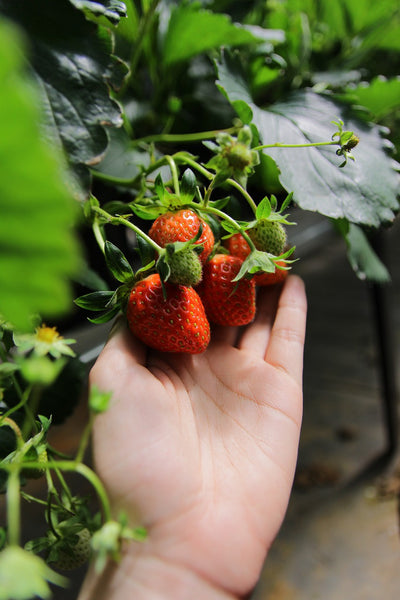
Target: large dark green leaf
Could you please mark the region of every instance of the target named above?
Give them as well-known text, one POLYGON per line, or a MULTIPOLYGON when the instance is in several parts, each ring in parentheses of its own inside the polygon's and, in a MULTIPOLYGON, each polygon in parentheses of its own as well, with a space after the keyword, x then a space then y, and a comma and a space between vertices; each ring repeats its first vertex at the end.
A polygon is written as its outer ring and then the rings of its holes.
POLYGON ((380 120, 400 109, 400 77, 388 79, 380 77, 375 77, 369 84, 363 83, 355 87, 349 88, 343 99, 349 99, 368 109, 374 120, 380 120))
POLYGON ((76 243, 71 233, 76 205, 65 181, 61 179, 63 171, 57 148, 51 148, 43 140, 39 126, 38 94, 22 69, 23 53, 13 28, 0 21, 0 226, 0 314, 19 328, 24 329, 32 325, 30 318, 37 312, 49 317, 61 314, 71 307, 72 300, 68 277, 77 271, 78 251, 76 243))
POLYGON ((119 23, 121 17, 126 17, 126 8, 125 3, 118 0, 69 0, 78 8, 92 14, 95 16, 105 16, 111 23, 115 25, 119 23))
POLYGON ((343 218, 355 223, 377 227, 382 223, 392 221, 399 207, 398 198, 400 178, 398 172, 398 165, 387 153, 388 142, 382 137, 380 128, 366 123, 350 115, 346 108, 321 95, 305 90, 292 93, 284 100, 265 109, 256 106, 249 94, 244 78, 229 58, 218 63, 219 87, 245 122, 251 121, 257 127, 262 144, 306 144, 312 142, 329 141, 335 130, 332 120, 344 120, 345 129, 354 131, 360 137, 360 143, 354 150, 355 162, 349 160, 345 168, 339 168, 343 158, 337 156, 333 146, 292 149, 276 148, 265 150, 275 161, 280 171, 280 180, 286 191, 293 191, 295 202, 303 209, 314 211, 336 219, 343 218))
POLYGON ((44 108, 44 117, 50 137, 62 146, 72 164, 92 165, 99 162, 107 146, 107 138, 104 126, 120 126, 122 122, 120 108, 116 102, 109 98, 109 86, 119 86, 126 71, 126 67, 112 56, 112 46, 109 32, 86 19, 82 11, 74 7, 69 0, 0 0, 0 11, 17 22, 24 30, 29 40, 32 65, 42 92, 42 101, 44 108))
POLYGON ((222 46, 236 46, 254 43, 257 39, 251 32, 232 23, 227 15, 214 13, 202 9, 196 4, 177 3, 176 7, 172 12, 164 42, 163 53, 163 61, 165 65, 187 60, 200 53, 222 46))
POLYGON ((348 259, 354 271, 359 279, 372 281, 382 284, 390 281, 390 275, 387 269, 375 252, 362 228, 357 225, 348 222, 344 220, 340 220, 335 223, 336 228, 341 234, 346 242, 348 259))

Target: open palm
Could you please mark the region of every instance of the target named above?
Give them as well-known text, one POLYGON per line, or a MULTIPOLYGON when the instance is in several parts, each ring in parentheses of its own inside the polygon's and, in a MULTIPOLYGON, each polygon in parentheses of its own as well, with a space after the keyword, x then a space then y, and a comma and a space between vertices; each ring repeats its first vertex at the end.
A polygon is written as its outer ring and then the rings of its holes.
POLYGON ((149 536, 142 549, 128 549, 133 561, 138 552, 194 572, 214 585, 232 594, 245 594, 256 582, 266 553, 282 522, 290 493, 296 461, 302 409, 302 364, 306 308, 304 289, 301 280, 294 276, 289 276, 279 297, 277 291, 263 290, 258 299, 258 309, 255 321, 245 328, 217 328, 208 349, 201 355, 163 354, 148 350, 123 326, 113 333, 92 370, 91 382, 100 388, 114 392, 110 410, 96 420, 94 436, 94 453, 96 468, 107 488, 116 511, 123 508, 134 522, 139 522, 148 529, 149 536))

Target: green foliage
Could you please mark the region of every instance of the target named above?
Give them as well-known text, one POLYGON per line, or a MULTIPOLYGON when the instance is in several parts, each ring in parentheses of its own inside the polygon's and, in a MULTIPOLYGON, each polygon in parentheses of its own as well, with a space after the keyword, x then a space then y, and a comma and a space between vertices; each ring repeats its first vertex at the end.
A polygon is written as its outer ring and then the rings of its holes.
POLYGON ((53 318, 68 310, 72 300, 67 278, 78 271, 78 247, 70 228, 76 216, 76 209, 61 155, 50 148, 40 133, 37 90, 23 68, 23 45, 15 30, 1 21, 0 26, 0 81, 2 92, 0 98, 0 126, 2 133, 0 141, 0 314, 20 329, 29 329, 32 325, 32 316, 38 312, 53 318))
POLYGON ((250 32, 232 23, 226 14, 216 14, 206 10, 202 10, 194 4, 179 3, 172 10, 166 34, 164 40, 162 53, 164 65, 169 66, 176 62, 186 61, 196 55, 223 46, 229 41, 229 45, 234 47, 254 42, 254 37, 250 32))

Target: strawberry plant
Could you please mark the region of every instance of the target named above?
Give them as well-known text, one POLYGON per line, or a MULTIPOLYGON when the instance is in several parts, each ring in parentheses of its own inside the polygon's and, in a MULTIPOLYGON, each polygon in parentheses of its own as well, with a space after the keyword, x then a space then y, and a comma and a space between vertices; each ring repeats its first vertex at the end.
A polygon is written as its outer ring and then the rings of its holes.
MULTIPOLYGON (((49 442, 49 432, 71 415, 83 390, 87 373, 70 337, 62 334, 71 324, 104 323, 122 313, 134 335, 150 346, 169 352, 204 352, 216 325, 240 325, 251 322, 257 309, 257 286, 280 283, 295 265, 290 211, 314 211, 324 216, 344 242, 351 266, 359 278, 384 283, 391 277, 370 243, 376 230, 390 226, 398 211, 399 175, 398 171, 400 84, 395 67, 399 54, 399 12, 396 2, 292 0, 270 2, 126 0, 0 0, 0 128, 0 249, 0 443, 1 455, 0 484, 7 515, 0 530, 0 598, 50 598, 52 586, 66 583, 57 570, 79 564, 91 556, 100 570, 109 558, 117 560, 122 540, 141 540, 145 534, 141 528, 131 529, 122 514, 114 520, 103 484, 84 460, 95 415, 107 410, 109 395, 93 389, 89 398, 89 418, 75 456, 65 456, 49 442), (29 501, 43 506, 44 535, 22 544, 23 505, 29 501), (73 472, 89 480, 99 508, 72 491, 67 477, 73 472), (44 482, 45 500, 27 491, 32 477, 44 482)), ((301 261, 301 246, 294 253, 301 261)))

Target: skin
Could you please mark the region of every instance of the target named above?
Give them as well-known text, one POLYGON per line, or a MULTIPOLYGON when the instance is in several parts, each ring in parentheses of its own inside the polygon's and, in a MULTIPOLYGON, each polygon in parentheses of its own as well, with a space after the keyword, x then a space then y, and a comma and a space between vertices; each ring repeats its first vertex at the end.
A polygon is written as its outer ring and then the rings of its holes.
POLYGON ((149 538, 142 543, 133 542, 125 548, 120 564, 110 564, 100 576, 89 570, 79 600, 171 599, 222 600, 245 597, 256 584, 268 551, 283 521, 292 486, 297 456, 302 413, 302 376, 306 313, 306 299, 303 282, 296 276, 290 275, 283 286, 259 290, 256 319, 245 328, 214 328, 210 345, 204 353, 197 355, 164 354, 148 350, 120 322, 115 328, 91 372, 90 382, 105 391, 113 391, 112 404, 108 411, 97 418, 94 431, 94 456, 96 469, 105 484, 116 515, 123 508, 132 523, 146 526, 149 538))

